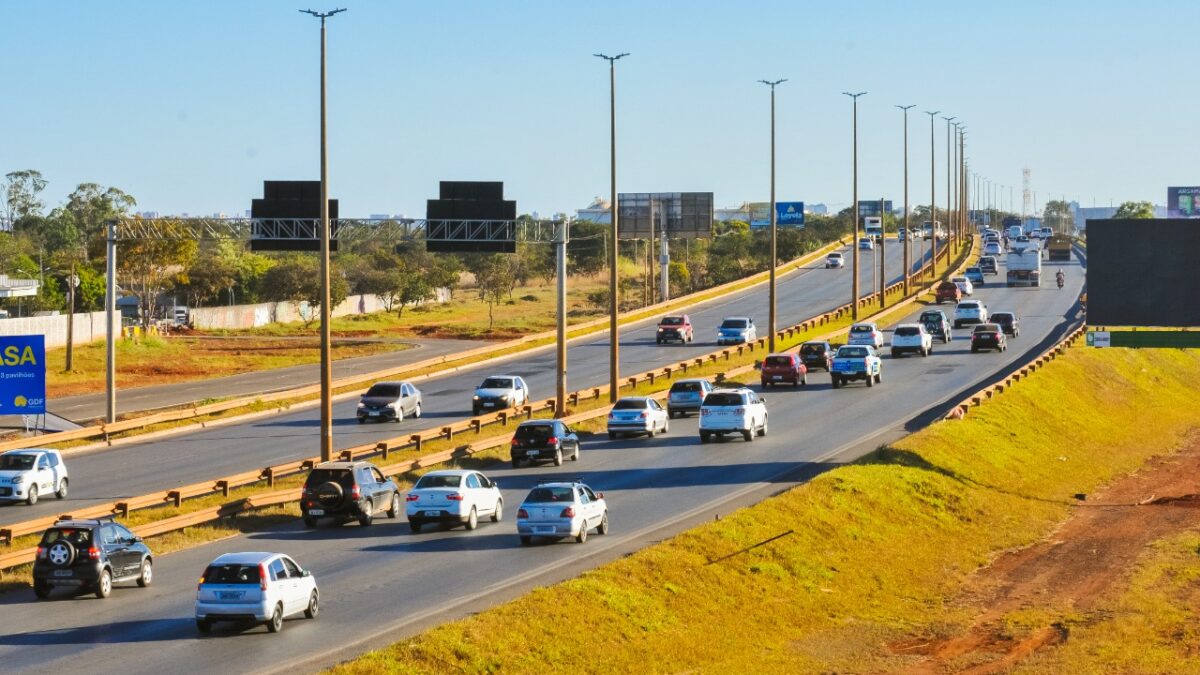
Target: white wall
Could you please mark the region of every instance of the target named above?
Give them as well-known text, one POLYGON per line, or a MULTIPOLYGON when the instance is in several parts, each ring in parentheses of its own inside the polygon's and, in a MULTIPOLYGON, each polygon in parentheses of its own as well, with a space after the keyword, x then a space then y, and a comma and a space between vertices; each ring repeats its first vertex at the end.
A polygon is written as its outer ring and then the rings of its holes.
MULTIPOLYGON (((271 302, 255 304, 189 309, 189 320, 193 328, 200 329, 240 329, 257 327, 275 323, 285 323, 301 321, 308 316, 310 310, 307 303, 271 302)), ((335 317, 383 311, 384 307, 376 295, 352 295, 334 308, 331 315, 335 317)), ((449 299, 449 290, 438 288, 429 302, 443 303, 449 299)))
MULTIPOLYGON (((25 317, 0 319, 0 335, 4 336, 45 334, 45 345, 47 349, 66 346, 68 315, 25 317)), ((105 312, 99 311, 88 313, 79 313, 74 315, 73 338, 76 345, 105 340, 106 334, 105 312)), ((116 318, 118 329, 120 325, 119 313, 116 318)))

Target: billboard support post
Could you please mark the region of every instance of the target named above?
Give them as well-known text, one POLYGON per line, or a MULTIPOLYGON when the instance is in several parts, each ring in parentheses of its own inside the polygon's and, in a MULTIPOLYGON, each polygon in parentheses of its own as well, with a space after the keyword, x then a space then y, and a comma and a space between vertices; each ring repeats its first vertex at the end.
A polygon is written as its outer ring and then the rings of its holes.
MULTIPOLYGON (((886 277, 886 270, 885 266, 886 254, 885 244, 886 240, 886 214, 881 217, 881 234, 879 252, 879 278, 877 288, 879 295, 879 307, 882 309, 885 305, 884 290, 887 284, 886 277)), ((880 197, 880 209, 882 214, 884 207, 884 199, 880 197)))
POLYGON ((567 380, 566 298, 566 248, 569 238, 569 218, 565 217, 559 225, 555 243, 556 253, 556 307, 557 311, 556 332, 556 396, 555 417, 562 417, 566 415, 567 380))

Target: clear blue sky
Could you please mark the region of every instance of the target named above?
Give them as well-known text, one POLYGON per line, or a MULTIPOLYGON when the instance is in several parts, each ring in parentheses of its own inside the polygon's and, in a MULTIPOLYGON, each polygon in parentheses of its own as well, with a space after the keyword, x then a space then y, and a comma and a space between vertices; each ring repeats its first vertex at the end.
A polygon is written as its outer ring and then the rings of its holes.
MULTIPOLYGON (((1039 202, 1062 194, 1088 205, 1135 199, 1163 203, 1167 185, 1200 185, 1195 115, 1200 99, 1193 75, 1200 45, 1194 36, 1195 2, 932 2, 859 1, 854 3, 765 1, 611 2, 515 1, 398 2, 342 0, 337 4, 232 0, 68 2, 3 0, 0 5, 0 43, 5 50, 0 173, 34 167, 51 181, 44 198, 53 207, 81 181, 117 186, 135 195, 142 211, 239 214, 260 192, 263 179, 318 179, 318 23, 296 9, 349 7, 329 23, 331 189, 347 217, 384 212, 421 216, 440 179, 502 180, 521 212, 573 210, 608 192, 608 72, 593 52, 631 52, 618 66, 619 191, 715 191, 718 207, 767 198, 768 91, 757 79, 789 78, 778 90, 778 197, 843 205, 850 203, 851 103, 841 92, 867 90, 859 105, 860 197, 902 199, 902 114, 892 105, 910 102, 911 201, 929 201, 929 122, 921 110, 941 110, 966 122, 974 169, 1020 194, 1021 168, 1028 165, 1039 202)), ((938 202, 945 198, 945 122, 937 120, 938 202)))

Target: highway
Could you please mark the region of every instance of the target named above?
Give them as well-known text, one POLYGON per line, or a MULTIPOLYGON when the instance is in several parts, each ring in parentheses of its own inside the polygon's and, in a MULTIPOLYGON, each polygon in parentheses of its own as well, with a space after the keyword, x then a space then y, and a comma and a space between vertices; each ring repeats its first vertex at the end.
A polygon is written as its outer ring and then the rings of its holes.
MULTIPOLYGON (((749 444, 736 440, 699 446, 694 419, 672 421, 671 433, 654 439, 585 440, 581 462, 560 467, 509 468, 502 462, 484 470, 502 485, 510 518, 469 533, 459 529, 411 535, 402 521, 381 520, 368 529, 353 525, 309 531, 294 523, 261 533, 225 540, 160 558, 151 589, 121 588, 106 602, 89 597, 38 603, 30 590, 0 595, 0 659, 7 672, 52 672, 88 664, 121 663, 123 673, 158 673, 203 667, 213 671, 258 672, 309 671, 430 624, 493 604, 523 590, 571 575, 799 481, 824 466, 850 461, 900 433, 929 410, 954 402, 1045 348, 1065 331, 1084 278, 1079 263, 1063 263, 1068 276, 1067 288, 1003 288, 1003 268, 974 294, 993 310, 1017 310, 1022 317, 1021 336, 1010 341, 1009 352, 971 354, 964 328, 950 345, 937 344, 931 357, 884 358, 883 384, 872 389, 856 384, 834 391, 825 373, 810 375, 808 387, 765 391, 770 417, 770 434, 749 444), (200 639, 191 616, 197 578, 206 563, 220 553, 238 550, 278 550, 292 555, 315 574, 322 591, 322 611, 317 621, 289 620, 281 635, 268 635, 262 627, 239 633, 228 629, 200 639), (527 489, 538 480, 581 477, 608 498, 612 530, 581 545, 572 542, 520 547, 511 516, 527 489)), ((813 295, 809 302, 843 301, 828 279, 845 278, 815 270, 822 282, 792 285, 785 295, 813 295)), ((720 304, 706 311, 719 315, 733 310, 720 304)), ((225 441, 237 441, 236 432, 225 428, 225 441)), ((642 355, 634 348, 632 367, 642 355)), ((593 349, 592 341, 575 349, 593 349)), ((911 321, 922 307, 914 306, 911 321)))
MULTIPOLYGON (((67 500, 47 499, 32 507, 22 504, 0 507, 0 525, 37 517, 59 515, 80 507, 140 495, 318 455, 319 409, 313 405, 289 412, 67 458, 71 489, 67 500)), ((334 444, 339 449, 379 441, 411 431, 470 417, 471 393, 487 374, 521 374, 530 385, 533 401, 553 397, 555 382, 555 357, 553 349, 545 349, 507 361, 421 382, 424 401, 424 418, 395 423, 358 424, 355 419, 356 398, 334 403, 334 444)), ((693 344, 655 345, 655 320, 647 320, 621 332, 621 373, 632 374, 713 351, 717 324, 728 315, 751 315, 764 336, 767 330, 767 292, 763 285, 701 304, 690 311, 697 333, 693 344)), ((786 326, 846 303, 850 297, 850 270, 824 269, 820 260, 779 278, 778 326, 786 326)), ((608 383, 608 342, 607 333, 575 341, 568 349, 568 389, 574 390, 608 383)), ((902 248, 891 241, 887 247, 889 276, 895 281, 901 279, 902 248)), ((860 292, 865 296, 871 292, 872 270, 864 264, 860 292)))

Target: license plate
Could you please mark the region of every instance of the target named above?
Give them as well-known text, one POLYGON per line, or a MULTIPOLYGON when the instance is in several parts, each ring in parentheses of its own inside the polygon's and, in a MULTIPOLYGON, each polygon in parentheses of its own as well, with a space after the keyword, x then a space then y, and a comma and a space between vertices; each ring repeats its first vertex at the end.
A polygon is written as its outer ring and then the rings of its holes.
POLYGON ((422 514, 426 517, 438 517, 442 516, 442 511, 435 510, 433 511, 426 511, 422 514))
POLYGON ((490 402, 486 402, 482 404, 485 407, 494 407, 495 403, 490 402))
POLYGON ((378 417, 380 413, 377 411, 370 411, 369 410, 368 415, 372 417, 378 417))
POLYGON ((73 570, 55 570, 53 574, 54 577, 62 578, 67 577, 73 577, 73 570))
POLYGON ((527 456, 536 456, 540 455, 540 451, 538 450, 529 450, 526 452, 527 456))
POLYGON ((782 380, 784 376, 780 375, 776 375, 771 379, 776 380, 782 380))
POLYGON ((308 515, 313 516, 321 516, 325 515, 325 511, 322 509, 311 509, 308 511, 308 515))
POLYGON ((544 534, 552 534, 555 532, 555 528, 552 526, 537 526, 533 528, 535 533, 544 534))
POLYGON ((240 591, 221 591, 217 593, 218 598, 222 600, 236 600, 240 599, 244 596, 244 592, 240 591))

